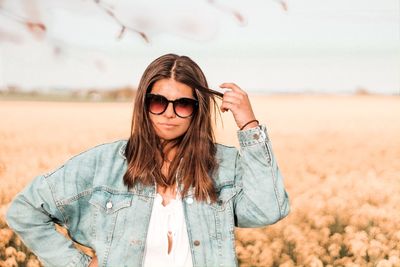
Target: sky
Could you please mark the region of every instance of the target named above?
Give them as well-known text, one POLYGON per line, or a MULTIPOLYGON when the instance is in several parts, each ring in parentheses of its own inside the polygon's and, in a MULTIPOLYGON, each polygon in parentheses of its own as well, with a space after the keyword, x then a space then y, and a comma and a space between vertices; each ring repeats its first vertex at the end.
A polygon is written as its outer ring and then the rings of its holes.
POLYGON ((130 0, 112 1, 116 15, 126 25, 143 30, 148 36, 151 43, 147 43, 136 33, 127 31, 122 39, 116 39, 121 27, 92 1, 76 0, 62 1, 38 0, 39 12, 30 12, 33 18, 45 22, 48 31, 40 41, 18 23, 11 19, 10 14, 23 16, 28 9, 24 0, 4 0, 0 11, 0 88, 14 85, 27 89, 71 89, 86 88, 109 89, 121 86, 136 86, 145 68, 153 60, 164 53, 173 53, 190 56, 203 70, 211 87, 215 88, 223 82, 234 82, 247 91, 268 93, 277 92, 322 92, 351 93, 359 89, 365 89, 371 92, 400 95, 400 5, 398 0, 287 0, 288 11, 284 10, 278 1, 259 0, 245 1, 214 1, 213 5, 207 1, 163 0, 134 1, 130 0), (2 32, 13 34, 18 41, 8 41, 1 37, 2 32), (245 19, 241 22, 233 15, 236 10, 245 19))

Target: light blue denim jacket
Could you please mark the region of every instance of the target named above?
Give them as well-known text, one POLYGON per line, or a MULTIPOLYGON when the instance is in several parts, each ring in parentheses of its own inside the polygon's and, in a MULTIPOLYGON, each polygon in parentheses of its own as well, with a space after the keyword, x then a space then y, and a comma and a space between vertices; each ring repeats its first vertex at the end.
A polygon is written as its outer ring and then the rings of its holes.
MULTIPOLYGON (((110 143, 99 145, 73 157, 57 169, 47 174, 38 176, 22 191, 14 198, 5 216, 10 227, 20 236, 23 241, 39 258, 45 266, 88 266, 91 258, 74 247, 72 242, 56 231, 54 222, 66 228, 74 241, 92 248, 98 257, 99 266, 143 266, 147 232, 155 194, 155 186, 145 186, 138 184, 129 191, 123 183, 123 176, 127 168, 127 163, 124 153, 127 140, 120 140, 110 143)), ((289 213, 289 202, 280 171, 273 153, 265 125, 258 127, 238 132, 240 151, 235 148, 217 144, 217 159, 220 165, 214 177, 218 195, 218 201, 212 204, 196 201, 191 187, 188 195, 183 197, 183 206, 193 263, 193 266, 238 266, 235 250, 234 227, 261 227, 277 222, 289 213)))

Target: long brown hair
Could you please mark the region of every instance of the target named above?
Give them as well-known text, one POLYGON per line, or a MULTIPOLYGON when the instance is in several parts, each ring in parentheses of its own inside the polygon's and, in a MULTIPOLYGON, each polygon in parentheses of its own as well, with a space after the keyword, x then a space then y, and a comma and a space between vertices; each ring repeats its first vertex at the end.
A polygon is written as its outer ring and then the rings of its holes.
POLYGON ((131 128, 131 135, 127 144, 125 154, 128 164, 127 170, 123 178, 124 184, 131 188, 138 182, 146 185, 157 184, 163 186, 176 185, 176 181, 183 186, 182 196, 186 195, 191 185, 194 189, 194 194, 197 200, 204 201, 208 199, 213 202, 217 199, 212 176, 218 166, 215 156, 216 152, 215 140, 212 128, 211 110, 217 110, 216 96, 222 97, 221 93, 208 88, 208 83, 200 67, 187 56, 180 56, 173 54, 166 54, 154 60, 145 70, 139 84, 134 104, 131 128), (198 108, 192 117, 190 125, 186 133, 176 139, 161 143, 153 128, 145 103, 145 97, 151 90, 156 81, 171 78, 192 88, 193 94, 198 101, 198 108), (166 152, 163 148, 170 147, 177 147, 177 152, 169 167, 168 175, 164 176, 161 171, 166 152))

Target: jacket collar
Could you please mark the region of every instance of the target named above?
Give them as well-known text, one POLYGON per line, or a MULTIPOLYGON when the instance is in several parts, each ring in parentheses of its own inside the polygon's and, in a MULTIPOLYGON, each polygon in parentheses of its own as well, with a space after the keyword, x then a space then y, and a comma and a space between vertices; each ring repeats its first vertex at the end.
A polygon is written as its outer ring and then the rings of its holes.
POLYGON ((118 153, 122 158, 126 160, 125 151, 127 143, 127 140, 123 142, 119 149, 119 153, 118 153))

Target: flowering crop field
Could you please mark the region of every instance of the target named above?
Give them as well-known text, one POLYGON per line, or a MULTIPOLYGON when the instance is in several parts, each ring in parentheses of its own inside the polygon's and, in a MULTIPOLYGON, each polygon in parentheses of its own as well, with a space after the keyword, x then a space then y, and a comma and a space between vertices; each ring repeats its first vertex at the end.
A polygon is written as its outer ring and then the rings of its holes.
MULTIPOLYGON (((287 217, 273 225, 262 228, 248 229, 235 229, 238 258, 241 266, 400 266, 400 96, 383 96, 272 95, 251 97, 257 120, 266 124, 290 199, 291 212, 287 217)), ((54 169, 74 155, 98 144, 128 138, 132 111, 132 103, 93 103, 0 101, 0 266, 41 266, 38 259, 7 226, 3 216, 8 204, 17 193, 36 176, 54 169)), ((231 114, 227 112, 222 114, 216 126, 216 136, 219 143, 238 146, 234 121, 231 114)))

